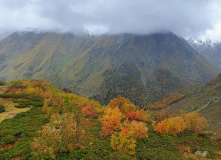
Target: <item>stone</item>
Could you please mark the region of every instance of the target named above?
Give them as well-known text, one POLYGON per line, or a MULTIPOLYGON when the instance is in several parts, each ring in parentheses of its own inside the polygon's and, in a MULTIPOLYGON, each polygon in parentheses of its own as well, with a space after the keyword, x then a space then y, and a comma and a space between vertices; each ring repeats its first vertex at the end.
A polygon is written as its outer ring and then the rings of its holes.
POLYGON ((203 151, 201 155, 202 157, 206 157, 209 153, 208 151, 203 151))
POLYGON ((201 151, 196 151, 194 154, 201 156, 202 156, 202 155, 201 151))

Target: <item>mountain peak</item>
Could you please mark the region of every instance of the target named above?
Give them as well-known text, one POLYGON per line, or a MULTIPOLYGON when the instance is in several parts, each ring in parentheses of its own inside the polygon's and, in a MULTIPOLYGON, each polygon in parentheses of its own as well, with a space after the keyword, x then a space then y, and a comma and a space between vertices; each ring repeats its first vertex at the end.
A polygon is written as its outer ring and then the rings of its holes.
POLYGON ((184 39, 179 37, 171 32, 163 33, 157 33, 146 35, 126 34, 116 35, 82 36, 69 33, 44 32, 44 33, 29 32, 24 34, 15 33, 0 42, 0 71, 1 79, 7 81, 19 79, 28 79, 32 78, 43 79, 53 83, 57 86, 63 88, 69 88, 73 91, 86 96, 103 95, 107 95, 110 99, 118 95, 122 95, 135 101, 135 99, 144 99, 138 102, 144 104, 148 101, 154 101, 169 96, 175 92, 183 92, 193 87, 207 82, 213 78, 217 73, 213 66, 197 53, 184 39))

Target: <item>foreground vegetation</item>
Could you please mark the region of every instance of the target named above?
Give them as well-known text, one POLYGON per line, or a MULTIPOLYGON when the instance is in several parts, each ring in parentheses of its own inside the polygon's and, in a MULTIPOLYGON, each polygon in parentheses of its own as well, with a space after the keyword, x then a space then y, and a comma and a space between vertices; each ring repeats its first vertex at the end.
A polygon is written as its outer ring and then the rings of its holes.
POLYGON ((30 108, 28 112, 18 113, 13 119, 6 119, 0 123, 0 159, 10 159, 14 158, 27 159, 152 159, 196 159, 201 157, 194 154, 197 151, 208 151, 207 158, 213 159, 217 159, 221 158, 221 142, 210 138, 208 133, 204 134, 204 130, 208 126, 205 119, 197 112, 189 113, 182 111, 180 115, 170 115, 164 108, 157 111, 143 110, 131 103, 128 99, 119 96, 111 100, 107 106, 102 106, 99 102, 60 90, 48 83, 40 80, 27 80, 23 81, 14 81, 9 84, 9 88, 6 94, 1 94, 0 97, 5 99, 10 98, 16 103, 18 108, 30 108))

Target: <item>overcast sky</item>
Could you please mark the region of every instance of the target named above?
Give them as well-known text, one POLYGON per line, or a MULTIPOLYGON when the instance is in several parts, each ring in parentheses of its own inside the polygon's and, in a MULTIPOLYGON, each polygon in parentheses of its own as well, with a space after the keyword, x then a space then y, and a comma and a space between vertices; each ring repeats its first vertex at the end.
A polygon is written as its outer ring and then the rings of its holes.
POLYGON ((0 35, 6 34, 11 32, 25 30, 31 28, 42 30, 74 31, 79 30, 86 30, 94 34, 111 33, 109 34, 128 33, 147 34, 155 32, 166 31, 168 30, 173 32, 186 38, 192 37, 193 38, 209 36, 208 37, 213 40, 217 40, 221 41, 221 0, 0 0, 0 35))

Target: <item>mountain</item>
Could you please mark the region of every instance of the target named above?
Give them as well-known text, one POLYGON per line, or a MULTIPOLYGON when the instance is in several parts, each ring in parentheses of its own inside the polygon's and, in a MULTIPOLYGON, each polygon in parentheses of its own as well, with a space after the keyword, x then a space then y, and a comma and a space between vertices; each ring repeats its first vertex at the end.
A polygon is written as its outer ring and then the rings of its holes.
POLYGON ((220 118, 221 112, 221 84, 221 74, 218 74, 216 78, 213 80, 200 87, 196 88, 188 94, 187 93, 187 97, 169 106, 169 111, 178 114, 180 110, 185 110, 188 112, 199 111, 202 115, 202 116, 206 118, 209 123, 209 130, 211 130, 215 132, 220 132, 221 116, 220 118))
POLYGON ((22 79, 43 79, 48 81, 61 88, 65 87, 69 88, 74 92, 85 96, 89 96, 106 103, 111 99, 119 95, 125 96, 131 100, 136 104, 144 104, 148 102, 153 102, 172 95, 176 92, 183 93, 187 90, 209 81, 218 73, 217 69, 209 63, 182 38, 172 33, 159 33, 147 35, 136 35, 132 34, 110 35, 93 36, 85 35, 76 35, 69 33, 52 33, 47 32, 41 33, 27 32, 15 33, 0 41, 0 79, 7 81, 22 79))
POLYGON ((201 40, 192 41, 194 40, 188 40, 188 43, 196 50, 201 54, 210 62, 219 68, 220 72, 221 70, 221 42, 212 42, 212 41, 208 39, 208 40, 203 41, 201 40))

